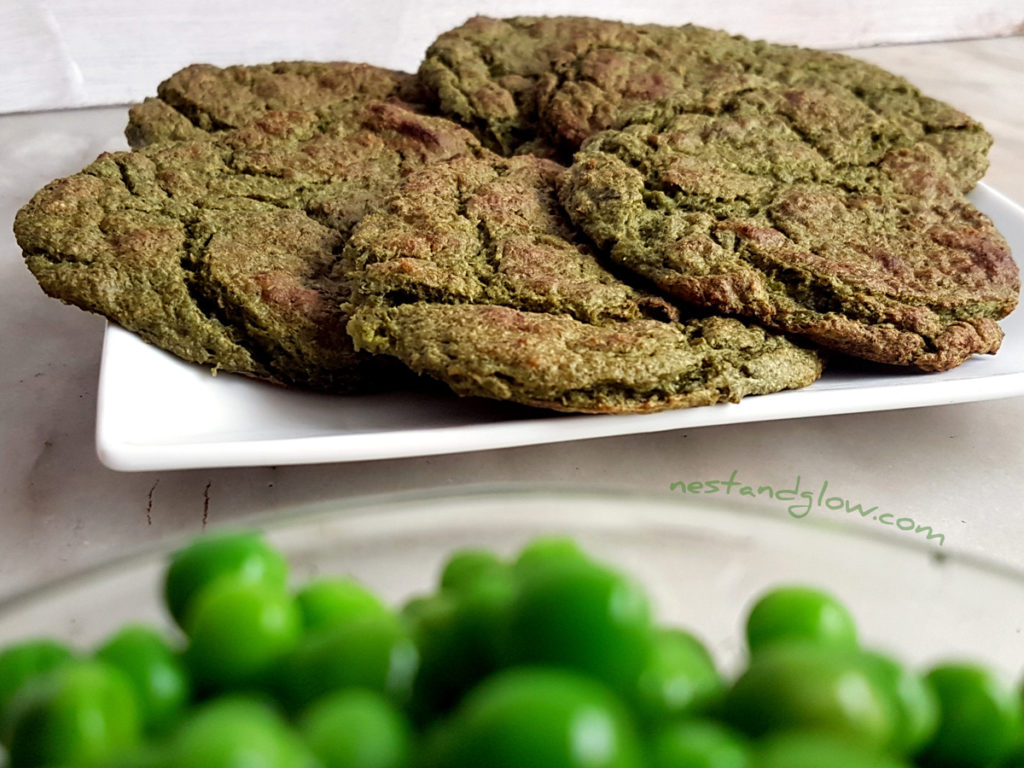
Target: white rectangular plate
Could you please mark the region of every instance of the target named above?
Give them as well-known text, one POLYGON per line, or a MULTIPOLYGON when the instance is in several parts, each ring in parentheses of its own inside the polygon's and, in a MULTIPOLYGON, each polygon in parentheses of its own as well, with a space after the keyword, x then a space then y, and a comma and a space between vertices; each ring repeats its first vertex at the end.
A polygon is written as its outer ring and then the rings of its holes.
MULTIPOLYGON (((952 371, 938 374, 834 370, 806 389, 744 399, 741 403, 641 415, 565 415, 491 401, 409 393, 360 396, 329 396, 289 390, 231 375, 211 376, 208 370, 182 362, 113 325, 107 327, 100 375, 96 434, 98 455, 106 466, 123 471, 337 462, 431 455, 725 424, 958 403, 1024 394, 1024 312, 1018 310, 1002 323, 1007 336, 999 355, 974 358, 952 371)), ((1024 209, 983 184, 971 196, 977 206, 992 218, 1017 254, 1024 253, 1024 209)))

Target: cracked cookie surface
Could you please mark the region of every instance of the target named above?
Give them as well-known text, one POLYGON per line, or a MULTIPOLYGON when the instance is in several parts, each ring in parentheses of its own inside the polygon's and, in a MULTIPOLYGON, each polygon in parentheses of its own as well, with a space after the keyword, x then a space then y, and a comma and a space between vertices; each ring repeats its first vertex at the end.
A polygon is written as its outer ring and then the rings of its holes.
POLYGON ((963 196, 943 154, 927 144, 888 152, 874 165, 845 165, 829 159, 806 141, 785 116, 763 108, 764 94, 749 92, 734 99, 728 115, 681 115, 662 129, 647 125, 598 134, 580 150, 560 192, 570 217, 619 264, 653 281, 665 294, 724 313, 748 317, 775 328, 803 336, 827 348, 879 362, 939 371, 955 367, 974 354, 997 352, 1003 335, 996 321, 1016 307, 1020 276, 1007 244, 990 221, 963 196))
POLYGON ((776 334, 734 319, 711 317, 679 320, 677 309, 657 296, 628 285, 599 264, 588 244, 572 228, 557 202, 557 182, 565 170, 554 162, 527 156, 511 158, 464 156, 430 166, 410 176, 382 209, 366 216, 355 229, 343 253, 344 270, 352 282, 349 329, 358 349, 395 356, 415 371, 443 381, 459 394, 489 397, 558 410, 596 413, 653 411, 718 403, 809 384, 821 374, 820 357, 776 334))
POLYGON ((984 174, 991 138, 978 123, 951 106, 926 96, 906 80, 873 65, 844 55, 748 39, 693 25, 678 27, 633 24, 580 17, 525 17, 505 19, 477 17, 441 35, 430 47, 418 73, 440 108, 478 133, 489 147, 505 154, 548 148, 567 158, 589 137, 600 131, 641 123, 663 126, 681 114, 719 115, 731 111, 734 100, 750 92, 768 94, 776 108, 830 160, 850 164, 877 162, 888 151, 924 143, 938 149, 962 191, 970 189, 984 174))
POLYGON ((311 111, 267 111, 243 127, 200 139, 160 143, 137 151, 105 154, 79 174, 53 182, 39 192, 16 216, 15 233, 28 265, 46 294, 102 315, 185 360, 280 383, 336 393, 384 387, 399 369, 355 351, 344 327, 348 318, 340 308, 347 295, 345 280, 336 271, 339 254, 354 224, 409 171, 436 160, 479 151, 477 140, 447 120, 421 116, 392 103, 371 103, 350 119, 326 120, 311 111))
POLYGON ((984 174, 991 139, 980 124, 950 106, 930 98, 896 75, 843 55, 757 41, 691 25, 676 28, 569 17, 494 19, 478 17, 436 39, 419 71, 443 111, 473 128, 490 146, 503 153, 543 150, 574 159, 560 197, 573 221, 616 263, 652 281, 665 295, 715 311, 747 317, 856 357, 932 371, 951 369, 974 354, 996 352, 1003 336, 997 322, 1016 306, 1020 276, 1004 239, 964 196, 984 174))
POLYGON ((414 109, 424 101, 426 96, 414 75, 360 63, 291 61, 267 64, 218 67, 207 64, 193 64, 173 74, 158 86, 157 95, 131 107, 125 133, 130 145, 137 148, 162 141, 193 139, 245 126, 270 111, 307 111, 328 122, 352 120, 365 105, 372 102, 390 102, 414 109))

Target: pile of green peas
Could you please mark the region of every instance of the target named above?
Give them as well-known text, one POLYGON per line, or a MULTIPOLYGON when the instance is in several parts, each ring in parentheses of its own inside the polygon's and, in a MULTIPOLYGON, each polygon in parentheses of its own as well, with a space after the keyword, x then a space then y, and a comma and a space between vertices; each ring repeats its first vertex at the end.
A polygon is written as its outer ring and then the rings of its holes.
POLYGON ((695 634, 655 623, 646 593, 628 576, 591 558, 567 538, 536 539, 509 560, 485 550, 459 550, 446 561, 437 590, 394 610, 352 578, 321 577, 291 589, 286 560, 257 533, 211 533, 171 556, 164 583, 166 607, 181 633, 139 625, 125 626, 87 653, 50 639, 27 640, 0 650, 0 732, 7 768, 909 768, 1018 768, 1024 765, 1021 694, 979 663, 944 663, 921 673, 861 644, 851 612, 828 592, 804 586, 778 586, 760 597, 746 615, 747 666, 727 678, 695 634))

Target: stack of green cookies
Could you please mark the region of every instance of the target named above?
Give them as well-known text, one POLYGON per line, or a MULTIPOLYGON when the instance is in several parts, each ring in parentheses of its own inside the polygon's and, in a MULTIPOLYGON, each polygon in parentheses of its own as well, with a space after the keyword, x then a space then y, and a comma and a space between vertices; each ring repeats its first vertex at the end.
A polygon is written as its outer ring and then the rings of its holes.
POLYGON ((475 19, 437 38, 415 76, 359 64, 295 62, 241 67, 190 66, 159 85, 158 95, 131 109, 127 135, 134 150, 104 155, 81 173, 49 184, 18 214, 14 229, 29 266, 47 294, 105 316, 185 360, 278 383, 330 392, 364 392, 416 385, 410 371, 442 381, 457 393, 575 412, 644 412, 717 403, 808 385, 822 373, 821 350, 924 371, 944 371, 979 353, 995 353, 1003 336, 996 321, 1014 309, 1020 276, 1003 237, 964 196, 984 174, 990 138, 978 123, 883 70, 841 55, 760 42, 692 26, 674 28, 577 18, 475 19))

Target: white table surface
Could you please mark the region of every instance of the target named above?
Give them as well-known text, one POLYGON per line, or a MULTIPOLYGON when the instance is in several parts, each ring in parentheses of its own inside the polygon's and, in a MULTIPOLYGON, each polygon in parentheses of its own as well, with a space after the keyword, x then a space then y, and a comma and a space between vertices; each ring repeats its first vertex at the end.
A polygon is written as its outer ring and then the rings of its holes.
MULTIPOLYGON (((50 179, 76 172, 103 150, 123 148, 124 106, 0 116, 0 223, 0 333, 0 597, 170 535, 197 532, 205 525, 240 522, 249 514, 288 509, 295 505, 398 490, 422 492, 485 483, 631 489, 669 495, 672 482, 728 478, 735 470, 741 480, 782 488, 800 475, 805 486, 828 482, 829 493, 913 520, 943 534, 942 549, 968 551, 1024 568, 1024 429, 1024 398, 890 412, 739 425, 426 458, 330 465, 123 473, 108 470, 96 459, 93 435, 103 320, 45 298, 24 266, 9 227, 17 208, 50 179)), ((930 94, 950 101, 983 121, 997 139, 987 182, 1018 201, 1024 201, 1024 112, 1020 105, 1019 84, 1024 65, 1024 36, 994 39, 870 48, 855 53, 906 75, 930 94)), ((909 535, 859 517, 816 511, 856 528, 869 527, 892 537, 909 535)), ((770 512, 787 516, 778 505, 770 512)))

